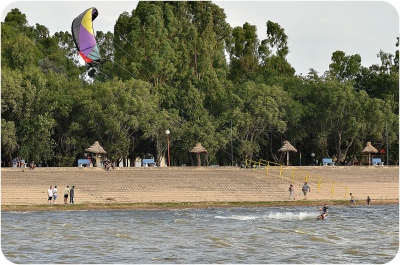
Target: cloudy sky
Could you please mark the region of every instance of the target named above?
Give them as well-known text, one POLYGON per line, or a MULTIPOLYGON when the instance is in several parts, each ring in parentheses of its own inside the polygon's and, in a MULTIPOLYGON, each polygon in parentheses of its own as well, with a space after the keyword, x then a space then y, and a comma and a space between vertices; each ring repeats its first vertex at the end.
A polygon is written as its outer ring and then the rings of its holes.
MULTIPOLYGON (((379 64, 379 60, 376 55, 381 50, 388 53, 394 54, 396 49, 395 45, 399 32, 399 22, 398 5, 394 0, 382 1, 275 1, 212 1, 225 10, 227 21, 232 27, 241 26, 246 22, 257 26, 259 40, 266 39, 266 24, 268 20, 277 23, 284 29, 288 38, 288 44, 290 52, 287 58, 289 62, 296 70, 296 74, 306 75, 311 67, 321 74, 328 69, 332 53, 338 50, 344 51, 347 55, 360 54, 362 61, 362 65, 367 67, 373 64, 379 64)), ((18 1, 2 0, 0 4, 2 12, 1 22, 12 8, 17 8, 27 16, 29 26, 38 23, 47 27, 52 34, 59 31, 70 31, 72 20, 83 11, 92 6, 98 9, 99 15, 95 22, 95 30, 106 32, 113 31, 113 27, 119 15, 125 11, 130 12, 136 8, 137 1, 87 1, 83 0, 78 2, 70 1, 18 1)))

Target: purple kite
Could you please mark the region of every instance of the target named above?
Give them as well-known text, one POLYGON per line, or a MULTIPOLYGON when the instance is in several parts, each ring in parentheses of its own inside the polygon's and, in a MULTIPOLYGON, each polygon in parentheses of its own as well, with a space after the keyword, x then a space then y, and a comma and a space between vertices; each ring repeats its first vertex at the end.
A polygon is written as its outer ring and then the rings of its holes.
POLYGON ((86 10, 73 20, 71 29, 74 42, 81 56, 87 64, 91 67, 99 63, 101 58, 96 41, 94 33, 93 24, 93 20, 98 16, 98 12, 96 8, 93 7, 86 10))

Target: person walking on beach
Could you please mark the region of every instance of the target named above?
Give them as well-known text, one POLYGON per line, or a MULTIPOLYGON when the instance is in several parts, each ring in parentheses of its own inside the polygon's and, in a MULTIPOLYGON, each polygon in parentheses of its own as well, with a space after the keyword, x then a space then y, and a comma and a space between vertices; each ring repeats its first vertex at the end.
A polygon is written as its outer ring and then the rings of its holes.
POLYGON ((304 199, 302 200, 306 200, 307 198, 307 193, 310 192, 310 188, 307 183, 308 182, 304 182, 304 184, 302 188, 302 191, 304 195, 304 199))
POLYGON ((355 204, 355 197, 353 193, 350 193, 351 199, 350 200, 351 204, 355 204))
POLYGON ((289 192, 289 199, 290 201, 293 197, 293 200, 295 200, 294 189, 293 185, 291 184, 290 183, 289 192))
POLYGON ((52 187, 51 185, 47 192, 48 198, 48 204, 51 205, 52 200, 53 196, 53 192, 52 187))
POLYGON ((68 198, 70 191, 69 186, 67 185, 64 192, 64 204, 67 204, 68 202, 68 198))
POLYGON ((74 186, 72 186, 70 190, 70 203, 73 204, 74 202, 74 186))
POLYGON ((36 166, 34 161, 33 160, 31 161, 29 167, 30 165, 30 170, 34 170, 36 166))
POLYGON ((369 195, 368 197, 367 195, 367 205, 370 205, 371 200, 369 195))
POLYGON ((55 186, 52 191, 53 191, 53 203, 56 204, 57 194, 57 187, 55 184, 55 186))

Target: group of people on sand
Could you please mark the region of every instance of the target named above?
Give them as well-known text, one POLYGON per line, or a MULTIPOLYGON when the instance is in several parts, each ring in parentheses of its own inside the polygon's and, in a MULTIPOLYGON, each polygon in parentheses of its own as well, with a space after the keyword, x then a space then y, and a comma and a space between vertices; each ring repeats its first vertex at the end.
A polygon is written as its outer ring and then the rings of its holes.
MULTIPOLYGON (((307 200, 307 193, 311 191, 310 187, 309 187, 307 182, 304 182, 304 184, 302 187, 302 192, 304 196, 303 200, 307 200)), ((295 195, 294 188, 292 184, 290 184, 289 189, 289 200, 295 200, 295 195)), ((355 195, 352 193, 350 193, 350 202, 351 204, 355 204, 355 195)), ((366 199, 367 205, 370 205, 371 200, 370 196, 367 196, 367 201, 366 199)))
POLYGON ((16 167, 21 167, 21 168, 25 167, 25 163, 24 160, 19 157, 18 157, 14 159, 13 158, 13 162, 14 162, 16 167))
MULTIPOLYGON (((48 198, 48 203, 49 205, 53 204, 57 204, 57 199, 58 195, 57 194, 58 190, 56 184, 53 189, 53 186, 50 186, 47 192, 48 198)), ((69 199, 69 203, 73 204, 74 202, 74 192, 75 186, 72 186, 70 189, 69 185, 67 185, 64 191, 64 204, 68 204, 68 197, 69 199)))

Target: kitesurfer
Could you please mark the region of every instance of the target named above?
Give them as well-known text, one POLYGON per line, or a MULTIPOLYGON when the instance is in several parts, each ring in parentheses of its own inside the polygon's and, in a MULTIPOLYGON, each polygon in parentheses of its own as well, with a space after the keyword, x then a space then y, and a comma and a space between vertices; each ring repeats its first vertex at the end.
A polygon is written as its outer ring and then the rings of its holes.
POLYGON ((324 206, 318 210, 322 211, 321 215, 319 217, 320 219, 324 219, 327 215, 328 211, 327 212, 328 208, 328 207, 325 203, 324 206))

